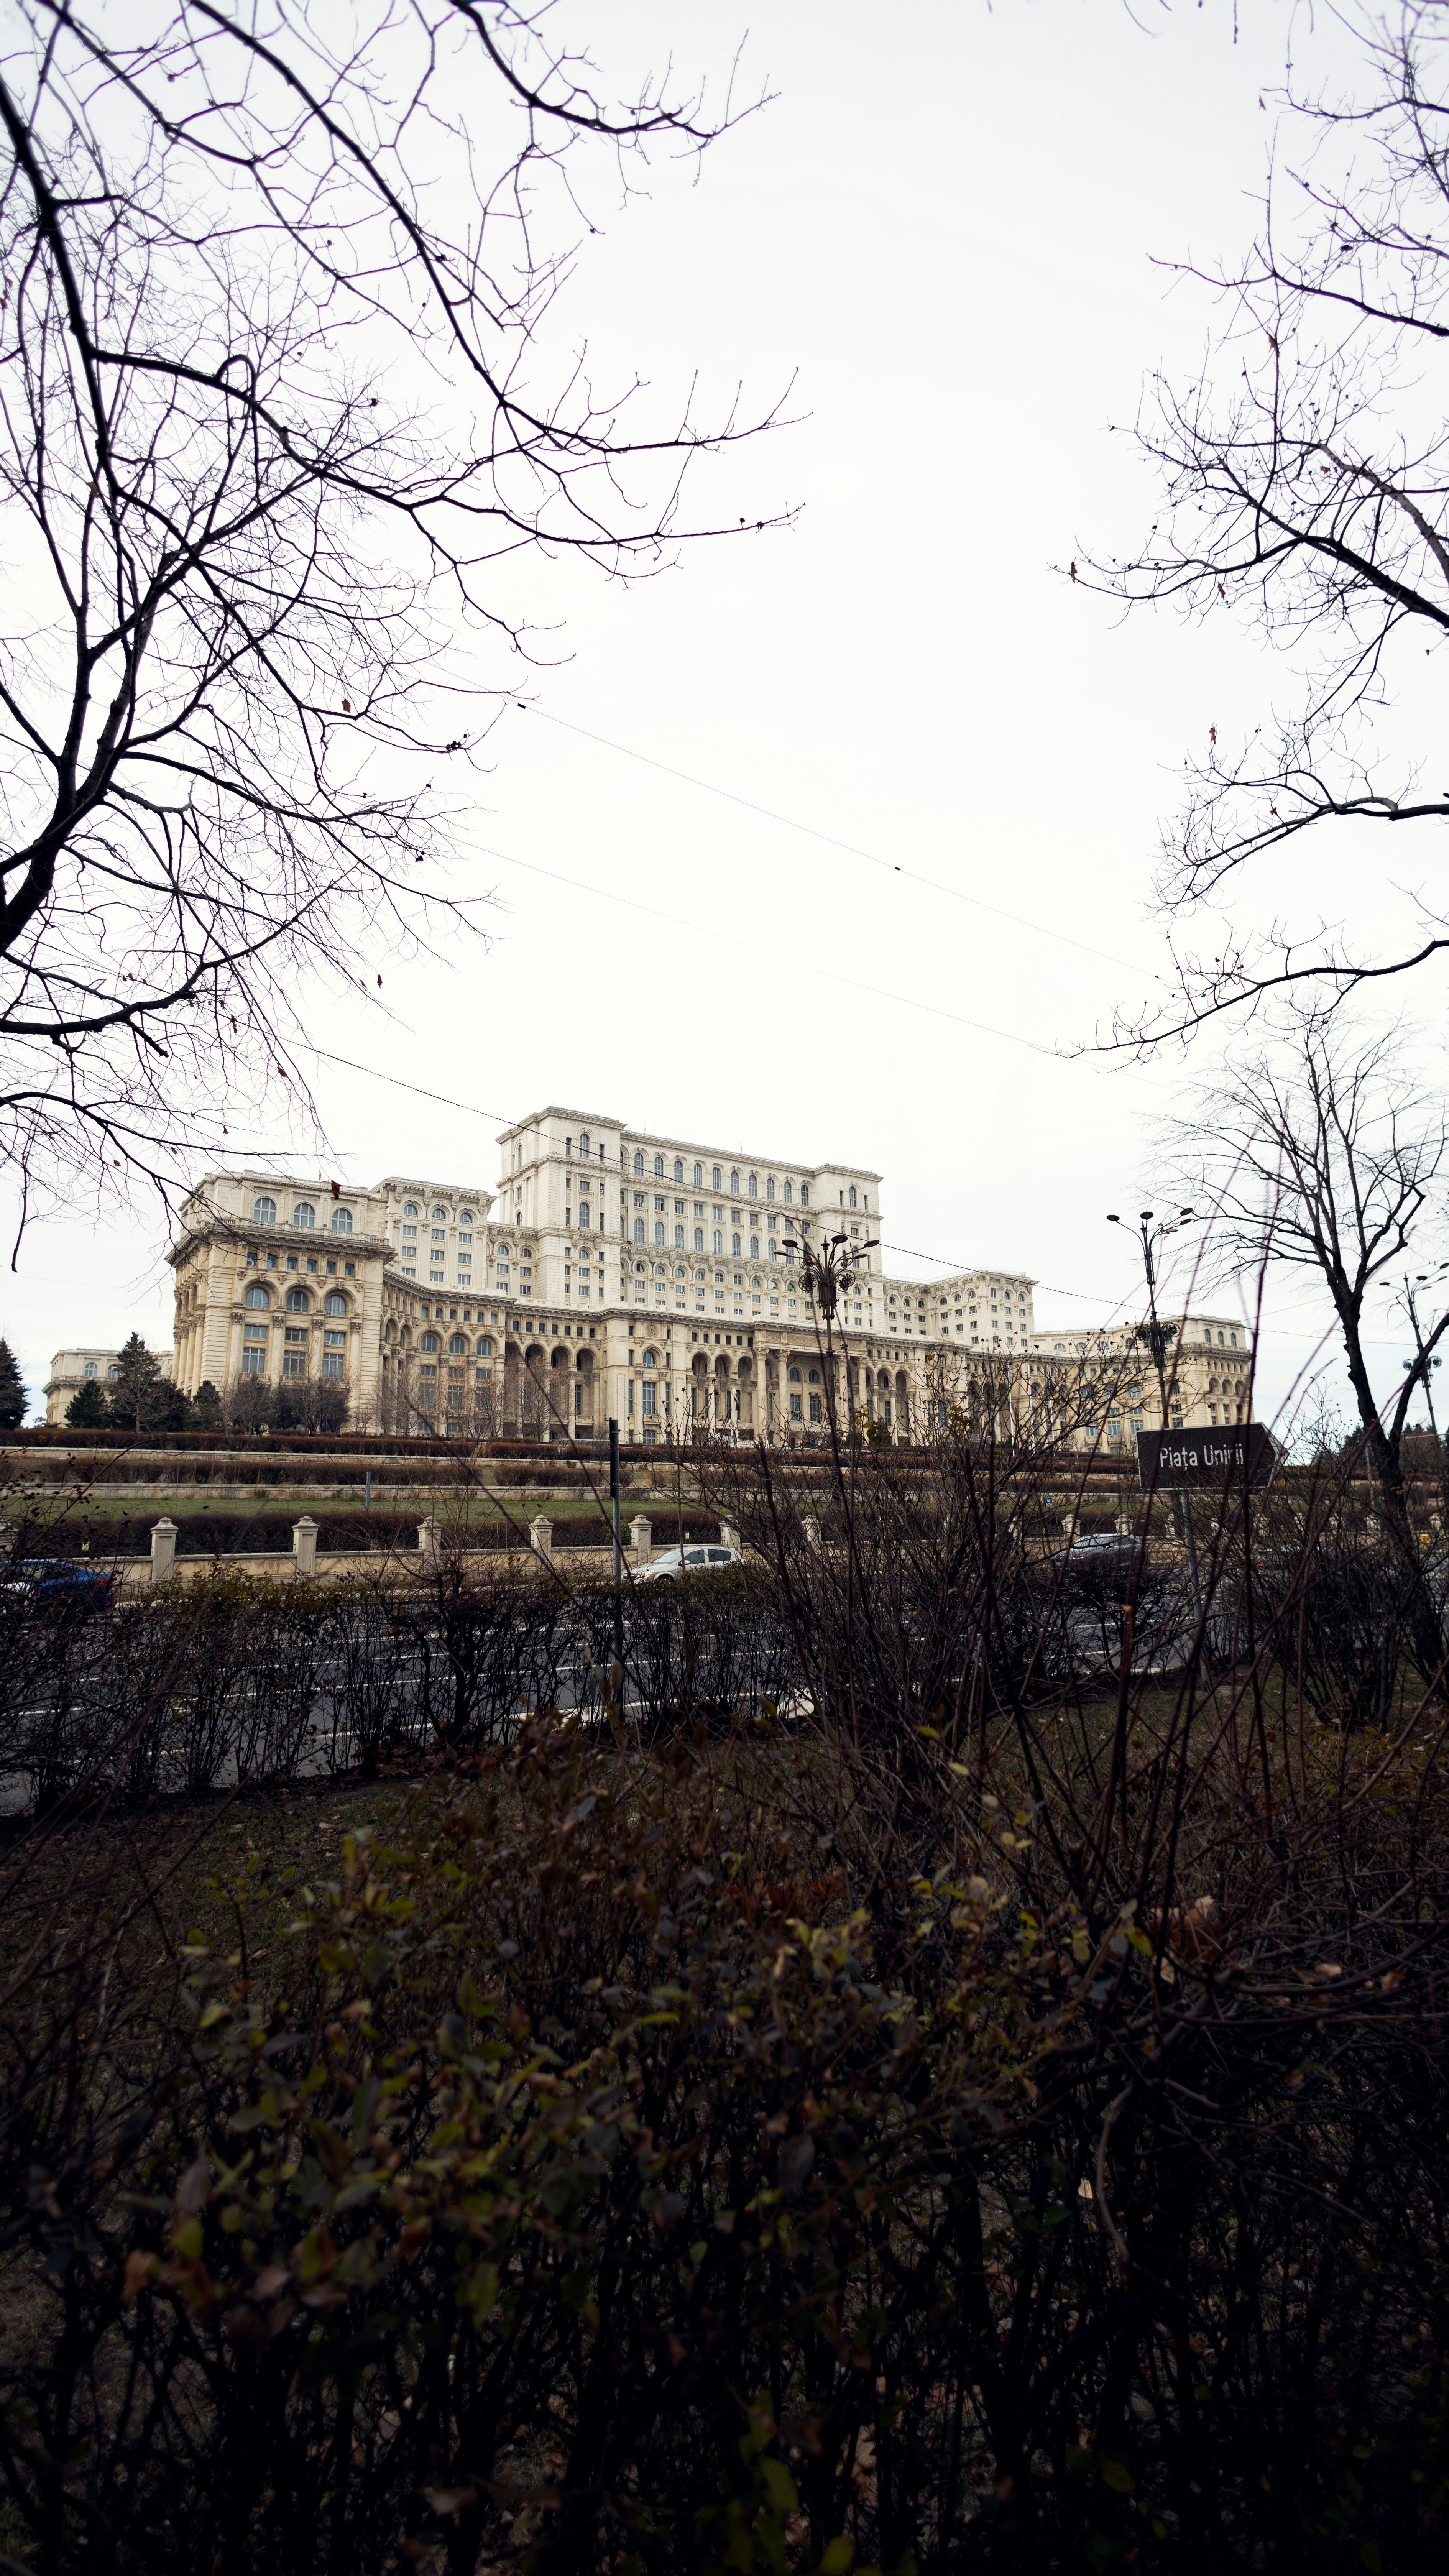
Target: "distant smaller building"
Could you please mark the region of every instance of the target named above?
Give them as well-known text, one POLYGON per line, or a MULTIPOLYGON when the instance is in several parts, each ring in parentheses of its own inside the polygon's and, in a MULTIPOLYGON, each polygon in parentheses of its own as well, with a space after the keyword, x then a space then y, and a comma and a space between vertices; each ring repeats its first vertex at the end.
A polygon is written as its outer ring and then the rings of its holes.
MULTIPOLYGON (((50 1375, 43 1389, 46 1405, 46 1424, 63 1426, 69 1402, 85 1383, 99 1381, 103 1386, 114 1381, 118 1375, 120 1350, 84 1347, 59 1351, 53 1355, 50 1375)), ((161 1375, 170 1378, 172 1371, 170 1355, 159 1351, 155 1354, 161 1375)))

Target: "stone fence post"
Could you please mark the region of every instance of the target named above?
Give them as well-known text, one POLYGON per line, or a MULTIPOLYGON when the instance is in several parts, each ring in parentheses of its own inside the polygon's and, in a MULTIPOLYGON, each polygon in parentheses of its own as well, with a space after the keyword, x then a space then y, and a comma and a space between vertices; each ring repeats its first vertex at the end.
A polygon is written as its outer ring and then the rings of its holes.
POLYGON ((817 1516, 807 1514, 802 1516, 802 1527, 807 1548, 814 1553, 819 1553, 821 1546, 820 1522, 817 1516))
POLYGON ((175 1561, 178 1531, 176 1523, 167 1517, 152 1525, 151 1540, 151 1580, 153 1584, 165 1582, 173 1573, 175 1561))
POLYGON ((529 1538, 530 1546, 544 1564, 551 1564, 553 1549, 553 1521, 545 1515, 539 1514, 529 1524, 529 1538))
POLYGON ((433 1575, 438 1569, 441 1555, 439 1526, 435 1519, 429 1518, 420 1522, 418 1529, 418 1542, 420 1569, 424 1575, 433 1575))
POLYGON ((720 1526, 720 1544, 737 1552, 741 1552, 739 1532, 737 1526, 730 1522, 722 1520, 720 1526))
POLYGON ((648 1516, 634 1515, 630 1522, 630 1539, 634 1566, 637 1570, 648 1566, 651 1560, 652 1532, 652 1521, 648 1516))
POLYGON ((315 1577, 318 1539, 318 1522, 309 1515, 304 1515, 293 1527, 293 1550, 297 1580, 315 1577))

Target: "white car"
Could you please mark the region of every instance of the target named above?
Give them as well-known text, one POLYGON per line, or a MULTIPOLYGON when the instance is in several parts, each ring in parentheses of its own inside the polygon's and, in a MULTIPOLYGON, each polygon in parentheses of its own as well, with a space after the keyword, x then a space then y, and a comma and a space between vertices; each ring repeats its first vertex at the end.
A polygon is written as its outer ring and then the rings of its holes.
POLYGON ((723 1545, 697 1543, 665 1550, 634 1577, 637 1583, 676 1579, 685 1574, 742 1564, 743 1560, 739 1551, 723 1545))

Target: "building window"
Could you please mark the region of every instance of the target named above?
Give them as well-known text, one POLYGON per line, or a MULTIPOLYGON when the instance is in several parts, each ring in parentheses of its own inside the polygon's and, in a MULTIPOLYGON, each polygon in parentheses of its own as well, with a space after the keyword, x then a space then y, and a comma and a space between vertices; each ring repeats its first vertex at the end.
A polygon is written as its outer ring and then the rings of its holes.
POLYGON ((350 1234, 353 1229, 352 1211, 344 1207, 337 1207, 333 1212, 331 1223, 331 1230, 339 1234, 350 1234))
POLYGON ((588 1160, 591 1149, 589 1131, 581 1131, 579 1138, 579 1151, 582 1158, 588 1160))
POLYGON ((789 1397, 790 1419, 795 1422, 802 1421, 802 1400, 799 1393, 792 1392, 789 1397))
POLYGON ((305 1345, 308 1339, 308 1334, 305 1327, 293 1327, 289 1326, 284 1328, 284 1339, 287 1344, 305 1345))
POLYGON ((656 1409, 656 1388, 655 1381, 646 1379, 642 1387, 641 1412, 646 1417, 654 1416, 656 1409))
POLYGON ((477 1343, 476 1349, 479 1356, 491 1358, 493 1354, 493 1343, 490 1337, 482 1337, 477 1343))
POLYGON ((581 1228, 586 1230, 590 1224, 590 1210, 588 1204, 581 1204, 579 1210, 579 1224, 581 1228))
POLYGON ((715 1192, 719 1192, 722 1185, 721 1166, 712 1166, 712 1187, 715 1192))
POLYGON ((287 1292, 286 1305, 288 1311, 306 1313, 310 1308, 310 1298, 308 1292, 300 1288, 292 1288, 287 1292))
POLYGON ((636 1244, 642 1245, 645 1240, 645 1222, 643 1218, 635 1218, 633 1232, 633 1239, 636 1244))
POLYGON ((242 1366, 243 1374, 252 1375, 264 1375, 266 1367, 266 1353, 264 1348, 249 1346, 244 1349, 242 1356, 242 1366))
POLYGON ((342 1380, 345 1374, 345 1358, 343 1352, 324 1352, 321 1365, 321 1375, 324 1380, 342 1380))
POLYGON ((258 1282, 249 1285, 246 1289, 244 1303, 251 1308, 268 1308, 270 1303, 270 1293, 265 1286, 258 1282))
POLYGON ((673 1165, 673 1180, 678 1185, 682 1185, 684 1177, 684 1168, 682 1159, 676 1158, 673 1165))
POLYGON ((681 1225, 676 1225, 674 1229, 674 1244, 676 1249, 683 1249, 685 1245, 685 1228, 681 1225))
POLYGON ((733 1258, 737 1259, 741 1258, 741 1236, 737 1233, 733 1233, 731 1240, 733 1258))
POLYGON ((295 1205, 291 1220, 294 1227, 303 1230, 312 1230, 315 1225, 315 1210, 311 1203, 300 1202, 295 1205))
POLYGON ((339 1292, 329 1292, 324 1301, 324 1312, 331 1316, 345 1316, 348 1311, 347 1299, 339 1292))
POLYGON ((439 1337, 430 1331, 421 1336, 420 1348, 423 1352, 436 1353, 440 1346, 439 1337))
POLYGON ((97 1378, 99 1373, 97 1363, 92 1361, 84 1364, 83 1373, 84 1379, 93 1380, 97 1378))
POLYGON ((787 1178, 783 1187, 783 1198, 786 1205, 793 1204, 793 1185, 787 1178))
POLYGON ((633 1163, 635 1177, 642 1177, 645 1169, 645 1162, 643 1152, 637 1149, 634 1154, 633 1163))
POLYGON ((704 1233, 701 1227, 694 1228, 693 1247, 696 1253, 702 1253, 704 1249, 704 1233))
POLYGON ((271 1224, 276 1222, 276 1203, 271 1197, 263 1196, 254 1201, 253 1218, 255 1222, 271 1224))
POLYGON ((809 1417, 812 1424, 819 1424, 822 1418, 821 1403, 821 1397, 817 1394, 811 1394, 809 1398, 809 1417))
POLYGON ((738 1196, 740 1189, 740 1176, 737 1169, 732 1169, 730 1177, 730 1190, 733 1195, 738 1196))
POLYGON ((345 1348, 346 1336, 342 1331, 328 1330, 323 1335, 324 1347, 339 1348, 345 1348))
POLYGON ((406 1202, 403 1211, 405 1216, 416 1219, 420 1213, 419 1205, 414 1202, 406 1202))
POLYGON ((752 1172, 749 1176, 748 1183, 748 1195, 752 1200, 758 1197, 758 1179, 756 1174, 752 1172))
POLYGON ((459 1210, 458 1221, 460 1226, 469 1227, 474 1223, 474 1211, 470 1208, 463 1208, 459 1210))
POLYGON ((749 1258, 753 1261, 758 1261, 760 1256, 758 1236, 752 1235, 750 1239, 750 1245, 749 1258))
POLYGON ((857 1205, 857 1193, 855 1185, 851 1185, 849 1190, 848 1199, 849 1206, 853 1211, 857 1205))

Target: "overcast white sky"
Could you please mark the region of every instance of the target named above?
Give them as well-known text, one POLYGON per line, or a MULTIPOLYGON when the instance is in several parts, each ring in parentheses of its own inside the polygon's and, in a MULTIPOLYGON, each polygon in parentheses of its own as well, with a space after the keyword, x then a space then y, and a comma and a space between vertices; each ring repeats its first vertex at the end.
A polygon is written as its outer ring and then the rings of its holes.
MULTIPOLYGON (((600 213, 569 313, 602 370, 639 368, 667 404, 699 369, 704 414, 740 381, 763 404, 793 375, 799 423, 701 473, 697 505, 715 519, 801 508, 793 529, 693 550, 679 568, 631 590, 535 567, 510 568, 508 606, 558 621, 556 669, 517 673, 529 710, 504 717, 458 858, 456 890, 497 893, 490 943, 388 973, 383 1015, 318 1006, 318 1047, 369 1063, 390 1081, 318 1068, 333 1172, 357 1182, 398 1170, 493 1184, 498 1126, 552 1100, 771 1158, 843 1157, 884 1172, 884 1236, 901 1271, 990 1262, 1034 1274, 1038 1324, 1106 1320, 1134 1292, 1130 1250, 1104 1212, 1138 1206, 1150 1119, 1206 1077, 1192 1057, 1145 1068, 1063 1054, 1148 991, 1164 957, 1146 902, 1158 831, 1183 753, 1287 699, 1287 680, 1238 629, 1190 632, 1162 614, 1127 623, 1051 569, 1084 550, 1127 552, 1155 509, 1152 485, 1125 436, 1142 378, 1161 358, 1183 369, 1203 344, 1208 307, 1152 266, 1152 255, 1231 253, 1249 227, 1287 42, 1345 52, 1341 33, 1267 0, 1217 0, 1164 12, 1078 0, 916 0, 891 12, 838 0, 711 0, 689 13, 637 5, 582 12, 612 73, 661 59, 725 63, 741 30, 778 100, 690 174, 661 166, 650 199, 600 213), (467 1105, 430 1105, 399 1082, 467 1105)), ((61 1344, 172 1337, 161 1230, 143 1213, 131 1227, 51 1223, 28 1236, 0 1316, 35 1392, 61 1344)), ((1387 941, 1408 907, 1356 853, 1324 851, 1290 902, 1351 910, 1360 935, 1387 941)), ((1270 1412, 1314 1353, 1316 1318, 1299 1290, 1274 1302, 1259 1410, 1270 1412)), ((281 1128, 256 1146, 295 1157, 281 1128)))

